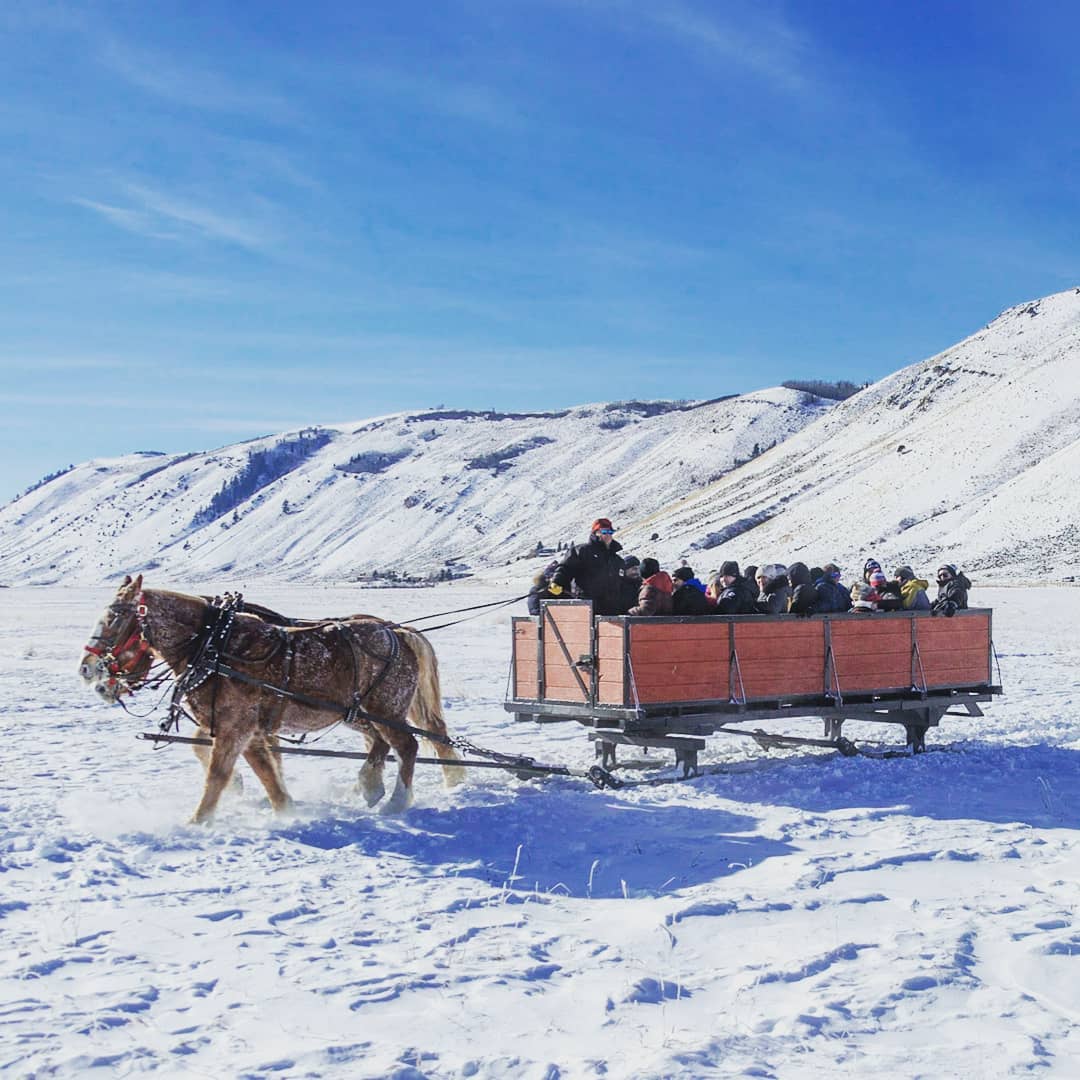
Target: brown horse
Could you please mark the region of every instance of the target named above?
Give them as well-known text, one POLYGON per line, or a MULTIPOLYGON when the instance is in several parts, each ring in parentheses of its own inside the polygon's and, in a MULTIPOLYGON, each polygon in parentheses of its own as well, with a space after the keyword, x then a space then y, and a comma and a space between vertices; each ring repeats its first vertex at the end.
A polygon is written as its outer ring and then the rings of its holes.
POLYGON ((282 627, 245 613, 230 612, 227 635, 220 640, 220 662, 200 669, 197 659, 222 612, 204 598, 142 587, 142 576, 126 579, 96 626, 80 666, 80 674, 104 699, 114 701, 141 686, 150 655, 164 662, 181 683, 185 703, 204 734, 213 738, 213 748, 195 747, 206 768, 205 789, 192 821, 209 820, 241 754, 261 781, 275 810, 286 810, 291 804, 274 747, 279 732, 303 734, 343 722, 365 734, 369 756, 359 773, 358 788, 371 806, 384 795, 383 767, 391 748, 399 759, 398 781, 386 807, 389 812, 403 812, 412 802, 412 778, 418 743, 412 733, 397 725, 409 725, 430 732, 449 787, 464 776, 456 752, 446 741, 437 662, 429 642, 417 631, 370 617, 282 627))

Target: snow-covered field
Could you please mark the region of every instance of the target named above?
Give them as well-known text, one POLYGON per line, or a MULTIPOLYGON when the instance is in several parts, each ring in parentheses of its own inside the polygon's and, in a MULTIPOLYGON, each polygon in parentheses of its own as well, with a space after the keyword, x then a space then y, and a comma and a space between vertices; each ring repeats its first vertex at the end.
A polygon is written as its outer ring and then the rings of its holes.
MULTIPOLYGON (((1080 1071, 1080 857, 1080 609, 1074 589, 977 590, 972 600, 995 609, 995 635, 1006 692, 981 719, 946 717, 928 741, 951 749, 912 759, 845 759, 829 752, 762 752, 748 740, 712 740, 706 761, 726 768, 693 781, 608 793, 569 780, 524 781, 480 770, 450 795, 436 770, 418 769, 417 805, 402 819, 363 810, 351 793, 354 763, 288 758, 285 767, 300 810, 289 820, 274 820, 253 776, 207 829, 185 824, 197 800, 201 770, 186 747, 156 752, 133 736, 155 725, 98 703, 74 676, 80 648, 110 591, 20 588, 0 591, 0 1070, 11 1076, 125 1075, 283 1077, 937 1077, 1076 1076, 1080 1071)), ((592 746, 577 725, 517 725, 504 710, 510 615, 505 609, 436 635, 451 729, 484 744, 581 766, 592 764, 592 746)), ((249 598, 304 616, 366 609, 398 619, 496 598, 501 589, 464 585, 390 593, 311 587, 253 587, 249 598)), ((336 731, 321 745, 359 750, 361 741, 336 731)))

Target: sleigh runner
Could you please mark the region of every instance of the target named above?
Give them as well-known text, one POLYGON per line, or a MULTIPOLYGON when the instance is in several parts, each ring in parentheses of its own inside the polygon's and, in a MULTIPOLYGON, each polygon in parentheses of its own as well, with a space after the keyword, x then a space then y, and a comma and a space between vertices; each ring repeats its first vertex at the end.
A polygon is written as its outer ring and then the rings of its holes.
POLYGON ((695 771, 704 736, 727 733, 753 737, 764 745, 822 745, 853 753, 854 746, 841 735, 844 721, 855 720, 903 725, 909 752, 923 751, 926 732, 951 710, 974 718, 1001 688, 993 682, 992 610, 971 608, 946 619, 909 611, 862 615, 836 614, 813 616, 593 617, 589 601, 544 601, 540 617, 514 617, 510 695, 504 707, 522 720, 575 720, 589 728, 605 768, 615 764, 617 744, 673 749, 686 774, 695 771), (815 717, 824 721, 824 738, 797 738, 742 726, 815 717))

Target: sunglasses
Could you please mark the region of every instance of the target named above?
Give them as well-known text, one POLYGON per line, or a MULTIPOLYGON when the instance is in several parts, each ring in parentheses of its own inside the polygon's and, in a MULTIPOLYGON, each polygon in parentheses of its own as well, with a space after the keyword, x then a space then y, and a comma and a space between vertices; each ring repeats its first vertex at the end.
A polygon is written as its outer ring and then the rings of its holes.
POLYGON ((834 571, 829 574, 830 579, 837 581, 841 580, 842 575, 840 571, 834 571))
POLYGON ((602 535, 613 535, 615 530, 611 529, 601 529, 597 532, 602 535))

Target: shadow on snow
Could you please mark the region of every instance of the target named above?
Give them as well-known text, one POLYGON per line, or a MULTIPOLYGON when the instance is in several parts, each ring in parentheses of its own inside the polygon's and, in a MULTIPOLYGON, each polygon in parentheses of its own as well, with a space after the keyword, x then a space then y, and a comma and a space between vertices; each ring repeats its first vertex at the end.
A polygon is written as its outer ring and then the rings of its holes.
POLYGON ((392 853, 497 887, 599 898, 664 894, 673 890, 712 881, 794 850, 789 844, 754 834, 759 822, 753 817, 715 808, 632 804, 586 792, 519 788, 512 799, 447 808, 413 808, 405 820, 383 819, 365 814, 355 818, 324 818, 275 830, 277 835, 326 850, 353 846, 372 856, 392 853))

